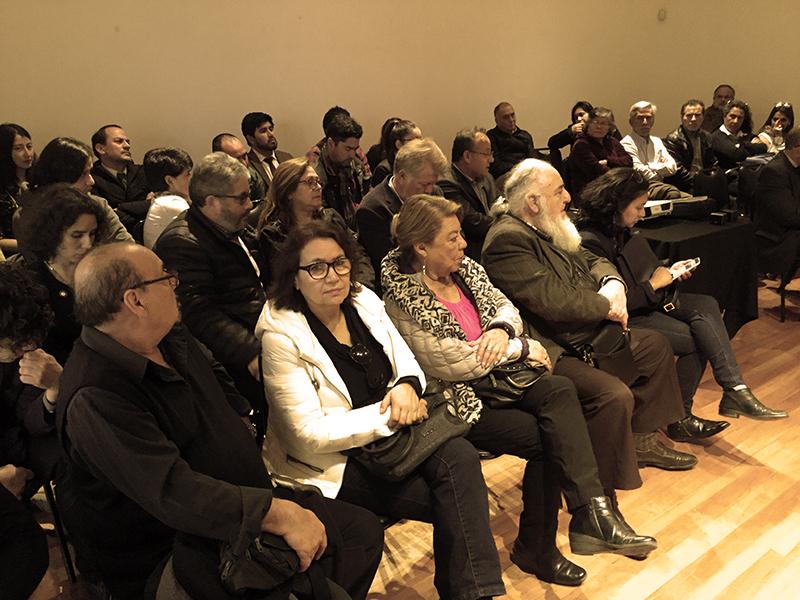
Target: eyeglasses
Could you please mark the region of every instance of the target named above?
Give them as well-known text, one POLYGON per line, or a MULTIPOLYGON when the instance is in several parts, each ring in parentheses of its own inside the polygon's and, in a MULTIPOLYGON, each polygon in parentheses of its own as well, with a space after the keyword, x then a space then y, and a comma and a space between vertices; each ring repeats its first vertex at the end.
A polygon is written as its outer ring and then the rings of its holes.
POLYGON ((136 289, 164 281, 169 281, 171 286, 174 288, 178 286, 179 280, 177 271, 170 269, 164 268, 165 275, 161 277, 149 280, 139 282, 129 287, 128 289, 136 289))
POLYGON ((318 262, 305 266, 298 267, 298 269, 306 271, 311 279, 316 280, 322 280, 327 277, 331 267, 337 275, 342 276, 349 274, 352 268, 350 260, 345 257, 340 257, 331 262, 318 262))
POLYGON ((301 179, 297 182, 307 186, 312 189, 319 187, 321 188, 322 186, 320 178, 316 177, 310 177, 303 179, 301 179))
POLYGON ((234 199, 243 204, 248 200, 251 199, 251 195, 249 191, 247 191, 237 195, 223 194, 214 193, 216 194, 210 194, 220 198, 227 198, 234 199))

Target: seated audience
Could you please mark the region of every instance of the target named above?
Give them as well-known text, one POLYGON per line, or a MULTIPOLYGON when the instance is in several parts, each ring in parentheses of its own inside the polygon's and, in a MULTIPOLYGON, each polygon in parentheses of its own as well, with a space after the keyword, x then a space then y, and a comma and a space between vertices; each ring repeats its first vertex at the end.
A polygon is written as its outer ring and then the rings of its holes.
POLYGON ((675 161, 677 168, 676 172, 664 180, 682 191, 697 196, 707 195, 714 198, 718 207, 725 207, 728 203, 728 185, 726 176, 718 167, 717 160, 712 148, 711 135, 700 127, 704 121, 705 107, 701 100, 689 99, 681 106, 681 125, 663 139, 664 145, 675 161))
MULTIPOLYGON (((250 163, 248 151, 246 147, 238 137, 229 133, 221 133, 213 138, 211 152, 223 152, 242 163, 248 170, 250 185, 251 200, 256 207, 254 211, 256 213, 266 195, 266 187, 261 176, 250 163)), ((248 223, 254 224, 257 218, 254 221, 252 213, 248 223)))
POLYGON ((785 146, 784 139, 784 134, 794 127, 794 115, 792 105, 787 102, 779 102, 772 108, 757 137, 761 141, 767 145, 767 152, 771 154, 777 154, 783 150, 785 146))
POLYGON ((143 244, 151 249, 159 236, 174 218, 189 208, 189 185, 193 164, 189 154, 179 148, 153 148, 144 155, 143 166, 148 186, 155 195, 146 216, 143 233, 143 244))
POLYGON ((571 124, 561 131, 550 137, 548 141, 549 158, 552 165, 564 176, 565 170, 561 153, 561 149, 565 147, 571 147, 574 142, 584 131, 586 122, 589 113, 593 107, 588 101, 580 100, 574 105, 570 113, 571 124))
POLYGON ((40 347, 25 355, 21 365, 27 373, 36 373, 35 380, 22 380, 29 385, 19 394, 17 410, 30 437, 28 464, 40 479, 60 479, 60 474, 56 469, 59 458, 58 446, 55 437, 55 416, 61 371, 80 333, 80 326, 74 315, 74 275, 77 264, 96 244, 100 233, 107 226, 103 210, 87 195, 64 184, 56 184, 39 188, 34 192, 19 221, 19 242, 26 264, 40 284, 47 289, 50 309, 55 317, 40 347))
POLYGON ((767 152, 767 145, 752 134, 752 118, 750 108, 743 100, 733 100, 725 106, 723 113, 723 123, 717 130, 712 133, 712 147, 722 169, 737 169, 746 158, 767 152))
POLYGON ((613 168, 620 167, 633 167, 633 161, 621 144, 611 133, 616 130, 613 113, 609 109, 602 107, 594 107, 589 113, 584 132, 579 135, 573 145, 569 160, 573 202, 574 207, 580 207, 580 193, 587 183, 613 168))
MULTIPOLYGON (((639 172, 628 169, 617 169, 602 176, 591 183, 584 190, 581 220, 583 246, 594 254, 613 262, 624 279, 627 289, 627 305, 630 326, 658 331, 668 339, 677 358, 676 368, 685 412, 684 418, 667 426, 667 435, 675 441, 695 441, 715 435, 727 427, 727 422, 702 419, 692 414, 693 400, 707 363, 710 363, 715 380, 724 391, 719 406, 720 415, 737 417, 741 415, 757 419, 785 418, 788 413, 768 408, 759 401, 745 383, 729 340, 717 301, 711 296, 680 291, 675 297, 670 288, 673 284, 673 271, 681 268, 682 262, 675 263, 671 268, 660 266, 641 280, 640 267, 630 261, 643 260, 624 255, 625 247, 631 238, 630 230, 644 215, 648 183, 639 172)), ((687 279, 692 273, 685 273, 680 279, 687 279)))
MULTIPOLYGON (((52 140, 45 146, 32 170, 31 177, 31 189, 55 183, 65 183, 82 192, 89 194, 94 186, 94 180, 92 176, 92 151, 86 144, 73 138, 59 137, 52 140)), ((131 236, 122 224, 116 213, 105 198, 90 194, 90 196, 104 212, 107 225, 99 234, 98 243, 107 243, 113 241, 134 241, 131 236)), ((25 197, 22 198, 22 206, 17 215, 21 215, 25 208, 25 197)))
POLYGON ((655 119, 657 106, 647 101, 639 101, 631 106, 629 113, 629 122, 633 131, 622 139, 621 144, 633 161, 633 168, 649 183, 649 199, 673 199, 681 196, 680 190, 672 185, 664 183, 664 179, 674 174, 677 170, 676 160, 670 155, 661 139, 650 135, 655 119))
MULTIPOLYGON (((322 207, 322 187, 313 167, 304 157, 286 161, 279 166, 273 177, 273 181, 257 226, 257 232, 261 255, 261 261, 264 266, 261 272, 261 279, 266 289, 272 282, 272 266, 281 252, 281 246, 293 228, 302 227, 315 220, 323 221, 342 228, 355 238, 357 234, 348 228, 341 216, 334 209, 322 207)), ((375 285, 375 275, 369 260, 362 251, 359 260, 361 269, 359 282, 371 287, 375 285)))
POLYGON ((788 273, 793 267, 800 266, 800 128, 794 127, 785 136, 785 149, 771 160, 759 173, 756 195, 758 204, 755 216, 756 238, 758 247, 759 265, 762 272, 775 273, 782 276, 788 273))
POLYGON ((94 163, 91 173, 94 180, 93 193, 106 199, 112 208, 116 209, 122 222, 132 234, 145 217, 149 206, 148 195, 150 191, 141 165, 134 164, 131 154, 131 144, 127 133, 118 125, 111 124, 102 127, 92 135, 91 141, 92 149, 98 160, 94 163))
POLYGON ((727 104, 735 99, 735 91, 733 87, 727 84, 720 84, 714 91, 712 105, 707 108, 702 125, 703 130, 707 132, 712 133, 717 130, 723 125, 724 115, 724 110, 727 104))
POLYGON ((498 180, 507 173, 519 162, 527 158, 541 157, 535 150, 532 135, 527 131, 520 129, 517 125, 514 107, 509 102, 500 102, 494 109, 494 118, 496 126, 486 132, 491 142, 494 159, 489 168, 490 172, 494 178, 498 180))
POLYGON ((371 175, 357 155, 363 131, 361 126, 348 115, 338 114, 330 120, 325 131, 325 137, 315 169, 323 187, 323 205, 337 211, 349 226, 354 228, 354 213, 369 188, 371 175))
POLYGON ((411 141, 398 150, 394 163, 394 174, 368 193, 357 210, 356 217, 360 242, 366 250, 377 278, 375 289, 380 289, 380 275, 381 261, 395 245, 390 231, 392 219, 404 202, 412 196, 420 193, 441 195, 441 190, 435 185, 447 167, 447 160, 439 148, 431 138, 411 141))
POLYGON ((130 244, 111 244, 97 249, 82 261, 75 273, 76 313, 84 328, 63 373, 58 418, 59 432, 70 474, 61 490, 62 506, 74 543, 91 556, 113 598, 141 598, 146 587, 160 598, 233 597, 222 589, 218 573, 221 543, 232 543, 232 550, 240 555, 263 531, 280 536, 298 556, 302 571, 315 561, 355 598, 364 598, 380 559, 383 537, 376 519, 365 511, 313 495, 301 495, 273 487, 248 427, 242 422, 251 407, 236 391, 226 373, 180 323, 175 292, 177 274, 165 272, 163 262, 146 247, 130 244))
POLYGON ((266 194, 268 190, 275 172, 279 164, 292 158, 291 154, 278 149, 278 141, 274 131, 274 121, 269 114, 261 112, 252 112, 245 115, 241 124, 241 131, 250 147, 248 157, 250 165, 261 179, 266 194))
POLYGON ((567 378, 544 373, 519 401, 503 408, 492 407, 472 389, 471 381, 489 374, 496 364, 524 361, 528 366, 551 367, 547 353, 538 341, 522 337, 522 320, 511 302, 491 284, 482 267, 464 255, 466 243, 460 232, 460 205, 440 197, 417 195, 404 204, 392 225, 399 245, 383 261, 382 279, 387 313, 416 357, 427 376, 453 383, 458 414, 473 425, 466 437, 478 448, 498 454, 512 454, 527 460, 522 482, 523 505, 518 534, 510 559, 522 569, 543 580, 564 585, 580 585, 587 572, 565 558, 555 546, 558 510, 562 488, 572 517, 569 528, 572 551, 580 555, 606 551, 642 557, 656 547, 656 540, 624 530, 613 490, 603 491, 586 426, 574 386, 567 378))
MULTIPOLYGON (((309 149, 306 153, 309 162, 315 163, 319 160, 321 149, 325 144, 327 136, 328 127, 334 118, 340 115, 350 117, 350 112, 346 109, 337 105, 332 107, 325 112, 322 119, 322 128, 325 135, 322 139, 309 149)), ((369 161, 367 160, 367 166, 369 166, 369 161)), ((366 159, 366 155, 364 155, 365 161, 366 159)))
POLYGON ((445 197, 458 203, 463 211, 462 224, 467 245, 466 255, 475 260, 480 260, 480 253, 486 233, 495 219, 489 211, 499 195, 494 179, 489 171, 493 158, 492 143, 484 130, 477 128, 460 130, 454 138, 451 157, 451 165, 445 171, 438 183, 445 197))
POLYGON ((427 381, 411 352, 389 319, 380 298, 350 278, 357 269, 355 241, 342 230, 318 221, 292 231, 275 266, 274 284, 255 331, 263 347, 264 384, 271 403, 264 455, 269 471, 319 488, 324 496, 356 504, 392 518, 411 518, 434 523, 435 586, 441 598, 474 599, 505 594, 499 561, 489 524, 487 494, 477 451, 461 436, 444 443, 407 478, 394 483, 380 478, 342 452, 390 435, 397 429, 427 418, 427 404, 419 398, 427 381))
POLYGON ((386 158, 386 144, 390 133, 393 126, 402 119, 398 117, 389 117, 384 123, 381 128, 381 134, 378 143, 372 145, 365 154, 369 165, 373 173, 378 164, 386 158))
POLYGON ((264 266, 260 262, 254 233, 244 223, 252 207, 249 195, 249 182, 247 170, 242 163, 221 152, 208 154, 195 168, 189 185, 190 207, 186 212, 174 219, 157 240, 154 250, 169 268, 180 273, 181 280, 177 287, 184 322, 193 335, 208 348, 229 373, 239 390, 251 403, 259 430, 259 435, 263 435, 266 405, 259 379, 259 342, 252 333, 266 296, 259 277, 264 266))
POLYGON ((565 212, 570 199, 556 170, 543 161, 528 159, 516 167, 507 181, 505 189, 510 214, 502 215, 489 231, 482 253, 483 264, 494 285, 515 304, 525 324, 525 332, 545 344, 555 375, 567 376, 575 384, 588 426, 604 489, 635 489, 642 485, 637 465, 673 470, 690 470, 698 461, 693 455, 669 449, 659 441, 656 431, 684 417, 671 349, 664 336, 648 330, 636 329, 630 333, 630 344, 636 368, 642 375, 628 387, 617 377, 592 366, 566 349, 591 342, 608 320, 627 327, 625 287, 613 264, 580 248, 580 235, 565 212))
POLYGON ((35 156, 30 134, 21 126, 11 123, 0 124, 0 252, 13 253, 17 251, 17 243, 13 230, 13 215, 19 207, 19 201, 22 194, 28 187, 28 173, 34 162, 35 156))
POLYGON ((390 128, 386 138, 384 151, 385 157, 373 170, 373 175, 371 181, 371 187, 376 187, 392 174, 394 166, 394 162, 398 151, 402 146, 410 141, 422 138, 421 130, 411 120, 400 119, 390 128))

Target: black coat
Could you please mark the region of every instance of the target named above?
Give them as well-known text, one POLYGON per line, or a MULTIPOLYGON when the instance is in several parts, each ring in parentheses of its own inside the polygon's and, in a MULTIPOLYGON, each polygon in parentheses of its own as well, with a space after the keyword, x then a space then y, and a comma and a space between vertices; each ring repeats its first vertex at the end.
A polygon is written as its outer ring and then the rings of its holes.
MULTIPOLYGON (((675 174, 665 179, 665 182, 673 185, 686 192, 692 192, 694 178, 691 174, 691 169, 694 156, 693 148, 688 138, 685 128, 681 125, 663 139, 663 143, 676 162, 678 168, 675 174)), ((712 147, 711 134, 701 129, 698 133, 701 149, 701 158, 703 170, 710 170, 717 166, 717 160, 712 147)))
POLYGON ((789 269, 800 254, 800 170, 792 165, 782 152, 761 169, 756 190, 757 206, 755 220, 760 267, 763 271, 782 273, 789 269))
POLYGON ((490 172, 495 178, 499 178, 510 170, 518 163, 526 158, 541 157, 534 151, 534 142, 530 133, 518 128, 514 133, 510 134, 495 127, 486 132, 491 142, 494 159, 490 166, 490 172))
MULTIPOLYGON (((162 259, 166 267, 177 270, 181 279, 176 292, 181 305, 183 320, 193 335, 212 351, 215 358, 227 368, 232 365, 241 370, 260 353, 260 344, 254 333, 255 325, 266 300, 266 295, 260 280, 245 251, 234 237, 228 236, 204 215, 199 208, 193 205, 173 221, 157 240, 154 250, 162 259)), ((260 263, 255 239, 247 233, 242 233, 242 239, 249 247, 256 263, 260 263)))
POLYGON ((488 212, 498 195, 494 178, 490 173, 476 184, 485 191, 488 204, 484 205, 469 179, 455 167, 451 166, 446 171, 438 183, 445 197, 460 204, 463 212, 462 226, 467 245, 466 254, 475 261, 480 261, 482 246, 487 233, 495 219, 488 212))
POLYGON ((746 140, 753 139, 749 135, 738 137, 724 133, 722 130, 718 129, 711 134, 712 140, 712 148, 718 160, 720 167, 726 170, 739 167, 742 162, 750 156, 766 153, 767 149, 766 144, 760 143, 753 143, 746 140))
POLYGON ((95 183, 92 193, 106 199, 111 207, 117 210, 123 223, 130 230, 132 225, 145 218, 150 204, 146 199, 150 191, 142 166, 130 163, 126 170, 126 183, 125 187, 103 167, 99 160, 94 163, 91 173, 95 183))

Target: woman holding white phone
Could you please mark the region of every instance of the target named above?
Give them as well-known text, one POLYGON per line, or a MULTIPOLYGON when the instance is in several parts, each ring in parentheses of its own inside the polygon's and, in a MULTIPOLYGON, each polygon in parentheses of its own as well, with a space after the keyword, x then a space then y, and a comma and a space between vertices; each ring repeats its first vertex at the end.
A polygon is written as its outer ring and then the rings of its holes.
MULTIPOLYGON (((702 419, 691 414, 693 397, 708 361, 711 365, 714 377, 723 390, 719 411, 721 415, 737 418, 743 416, 758 419, 775 419, 788 417, 787 412, 770 409, 762 404, 745 384, 730 343, 716 299, 708 295, 683 293, 674 298, 668 289, 674 281, 688 279, 699 263, 698 259, 677 262, 670 267, 658 266, 646 281, 636 281, 627 269, 619 269, 628 288, 629 325, 658 331, 668 338, 678 359, 676 366, 686 413, 685 418, 668 426, 667 435, 675 441, 692 442, 715 435, 727 427, 729 422, 702 419)), ((631 168, 618 168, 594 180, 584 189, 580 224, 583 246, 595 254, 606 258, 619 266, 623 249, 632 237, 630 231, 644 215, 644 205, 647 200, 648 183, 631 168)))

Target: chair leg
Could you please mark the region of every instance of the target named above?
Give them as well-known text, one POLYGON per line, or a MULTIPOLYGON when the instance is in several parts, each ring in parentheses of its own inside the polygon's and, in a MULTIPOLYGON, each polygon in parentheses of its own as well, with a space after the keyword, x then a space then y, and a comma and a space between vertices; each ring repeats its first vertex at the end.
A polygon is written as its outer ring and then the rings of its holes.
POLYGON ((52 512, 54 524, 59 542, 60 549, 62 557, 70 582, 74 584, 77 580, 71 554, 69 548, 66 534, 60 516, 60 512, 57 506, 51 482, 48 480, 43 483, 44 492, 51 511, 52 512))

